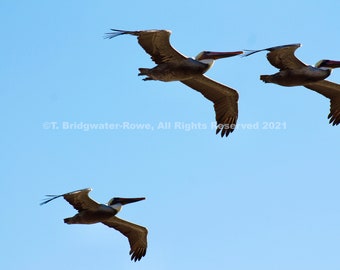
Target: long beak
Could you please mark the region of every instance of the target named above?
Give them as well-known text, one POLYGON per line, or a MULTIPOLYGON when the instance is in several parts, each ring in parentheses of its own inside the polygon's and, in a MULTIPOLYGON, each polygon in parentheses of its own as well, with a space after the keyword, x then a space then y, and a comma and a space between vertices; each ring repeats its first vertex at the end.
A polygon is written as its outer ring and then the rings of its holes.
POLYGON ((139 198, 118 198, 120 199, 120 203, 123 205, 136 202, 143 200, 145 200, 145 197, 141 197, 139 198))
POLYGON ((214 60, 223 58, 232 57, 238 55, 243 54, 243 51, 225 52, 213 52, 207 51, 202 54, 201 59, 214 59, 214 60))
POLYGON ((324 60, 324 61, 322 65, 322 66, 332 68, 339 68, 340 66, 340 61, 330 60, 324 60))

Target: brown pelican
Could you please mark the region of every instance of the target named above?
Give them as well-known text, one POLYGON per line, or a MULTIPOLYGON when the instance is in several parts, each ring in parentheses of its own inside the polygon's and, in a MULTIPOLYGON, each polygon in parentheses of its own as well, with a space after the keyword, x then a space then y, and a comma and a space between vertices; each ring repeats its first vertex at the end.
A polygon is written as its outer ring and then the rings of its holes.
POLYGON ((267 54, 267 59, 272 65, 280 70, 279 72, 272 75, 261 75, 260 79, 266 83, 273 83, 285 86, 303 86, 317 92, 330 99, 330 112, 328 116, 329 123, 333 125, 338 125, 340 122, 340 85, 329 81, 325 80, 331 73, 332 68, 340 67, 340 61, 328 60, 320 60, 314 67, 303 63, 294 55, 295 50, 301 46, 301 44, 292 44, 288 45, 279 46, 258 50, 249 51, 243 55, 247 56, 262 51, 270 51, 267 54))
POLYGON ((129 239, 130 249, 131 260, 138 261, 146 254, 147 244, 147 228, 122 220, 115 216, 121 209, 123 205, 146 199, 144 198, 120 198, 116 197, 111 199, 107 204, 100 204, 91 199, 87 194, 93 189, 89 188, 86 189, 79 190, 72 192, 59 195, 46 195, 48 198, 41 203, 41 205, 45 204, 57 198, 62 197, 74 207, 78 212, 75 216, 63 219, 66 224, 92 224, 100 222, 119 231, 129 239))
POLYGON ((158 65, 152 69, 146 68, 139 68, 139 76, 143 75, 146 76, 143 80, 157 80, 166 82, 173 81, 181 81, 182 83, 199 92, 208 99, 213 102, 216 116, 217 126, 216 134, 221 131, 221 137, 227 136, 234 130, 238 115, 238 95, 237 91, 213 80, 203 75, 213 64, 216 59, 224 58, 242 54, 242 51, 228 52, 218 52, 204 51, 198 54, 195 59, 189 58, 181 54, 171 46, 169 39, 171 31, 165 30, 126 31, 122 30, 110 29, 114 32, 107 33, 107 38, 113 38, 120 35, 130 34, 138 37, 138 41, 141 47, 150 55, 152 60, 158 65))

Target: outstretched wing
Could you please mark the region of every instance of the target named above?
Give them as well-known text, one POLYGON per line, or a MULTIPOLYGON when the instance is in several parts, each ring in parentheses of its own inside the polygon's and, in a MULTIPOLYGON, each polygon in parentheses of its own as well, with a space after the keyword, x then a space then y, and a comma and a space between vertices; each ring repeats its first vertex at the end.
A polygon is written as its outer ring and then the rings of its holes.
POLYGON ((301 45, 299 44, 290 44, 292 45, 287 45, 269 48, 270 49, 266 49, 270 51, 267 55, 267 58, 270 63, 281 70, 290 69, 296 69, 300 68, 305 67, 307 66, 297 58, 294 53, 301 45))
POLYGON ((123 30, 111 29, 113 32, 107 34, 107 38, 112 38, 121 35, 127 34, 134 35, 138 37, 138 41, 141 47, 150 55, 152 60, 157 64, 159 64, 177 59, 183 59, 188 58, 183 55, 173 48, 170 43, 170 39, 171 31, 167 30, 155 30, 133 31, 127 31, 123 30))
POLYGON ((245 50, 249 52, 244 54, 244 56, 248 56, 255 53, 263 51, 269 51, 269 53, 267 53, 267 58, 270 63, 275 67, 281 70, 290 69, 296 69, 304 67, 306 67, 306 65, 297 58, 294 53, 295 53, 296 49, 300 47, 302 45, 300 44, 288 44, 290 45, 285 45, 272 47, 264 49, 250 51, 252 50, 245 50))
POLYGON ((203 75, 186 80, 180 82, 184 84, 195 90, 199 91, 202 95, 214 103, 215 115, 216 120, 217 124, 216 135, 221 131, 221 137, 226 136, 226 137, 235 129, 238 116, 238 95, 237 91, 213 80, 203 75))
POLYGON ((62 197, 72 205, 75 209, 79 211, 84 210, 93 209, 98 207, 98 203, 91 199, 88 195, 89 193, 92 189, 90 188, 86 188, 88 189, 83 189, 59 195, 47 195, 45 196, 50 197, 41 203, 41 205, 49 202, 57 198, 62 197))
POLYGON ((330 124, 334 125, 338 125, 340 122, 340 85, 326 80, 321 80, 323 81, 320 81, 304 85, 307 88, 317 92, 330 99, 330 112, 328 116, 329 122, 330 124))
POLYGON ((119 231, 128 238, 130 246, 130 250, 129 254, 131 255, 131 260, 138 261, 145 256, 147 248, 147 234, 148 232, 146 228, 129 222, 121 219, 115 216, 114 216, 102 223, 106 225, 119 231))

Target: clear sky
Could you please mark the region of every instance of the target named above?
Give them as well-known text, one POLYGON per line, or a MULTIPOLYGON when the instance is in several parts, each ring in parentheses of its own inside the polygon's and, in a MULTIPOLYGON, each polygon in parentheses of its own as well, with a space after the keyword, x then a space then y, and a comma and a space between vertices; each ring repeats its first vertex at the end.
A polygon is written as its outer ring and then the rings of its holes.
MULTIPOLYGON (((196 56, 201 50, 226 51, 263 48, 292 43, 303 43, 295 54, 305 63, 314 64, 321 59, 340 60, 339 1, 213 1, 174 0, 170 1, 4 1, 0 3, 1 52, 0 79, 1 145, 1 268, 7 270, 104 269, 137 270, 218 269, 247 270, 338 270, 340 266, 340 180, 338 176, 340 127, 328 125, 329 102, 326 98, 302 87, 283 87, 263 83, 258 77, 262 74, 272 74, 278 71, 267 62, 265 51, 246 58, 236 57, 218 60, 206 76, 239 90, 239 127, 227 139, 215 135, 213 105, 203 96, 178 82, 166 83, 154 81, 145 82, 137 76, 139 67, 153 67, 154 63, 138 44, 134 36, 123 36, 110 40, 102 38, 110 28, 131 30, 168 29, 172 31, 171 42, 176 49, 188 56, 196 56), (149 228, 147 255, 139 262, 130 262, 128 240, 119 233, 103 225, 64 225, 63 218, 75 215, 75 210, 62 198, 43 206, 38 206, 45 194, 60 194, 92 186, 91 198, 103 203, 116 196, 127 197, 145 196, 147 200, 124 207, 119 217, 149 228), (125 124, 127 128, 86 130, 85 125, 90 124, 125 124), (170 122, 170 129, 160 128, 170 122)), ((340 84, 340 70, 334 70, 329 79, 340 84)))

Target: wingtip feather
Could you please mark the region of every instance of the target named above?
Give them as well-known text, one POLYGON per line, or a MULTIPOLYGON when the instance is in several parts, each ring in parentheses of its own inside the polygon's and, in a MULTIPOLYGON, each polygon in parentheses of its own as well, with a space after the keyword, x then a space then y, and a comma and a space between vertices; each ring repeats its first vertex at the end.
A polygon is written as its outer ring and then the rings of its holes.
POLYGON ((45 200, 41 202, 40 205, 42 205, 46 204, 51 201, 60 197, 64 195, 44 195, 47 197, 53 197, 51 198, 46 198, 42 200, 45 200))
POLYGON ((117 29, 109 29, 113 32, 105 33, 104 39, 105 38, 106 39, 111 39, 118 36, 122 35, 127 34, 130 32, 128 31, 121 30, 117 29))

